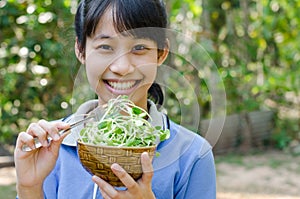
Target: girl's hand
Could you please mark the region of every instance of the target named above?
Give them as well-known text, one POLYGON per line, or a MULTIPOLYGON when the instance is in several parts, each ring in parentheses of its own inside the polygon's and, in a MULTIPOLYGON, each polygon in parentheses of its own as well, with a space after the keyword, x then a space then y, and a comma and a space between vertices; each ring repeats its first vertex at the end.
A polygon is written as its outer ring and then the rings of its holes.
POLYGON ((14 155, 15 166, 16 170, 17 182, 17 186, 18 194, 20 198, 28 198, 20 196, 24 193, 28 193, 32 192, 37 194, 41 194, 43 182, 44 180, 54 167, 57 159, 60 146, 63 139, 67 134, 60 136, 58 134, 60 130, 68 128, 69 124, 62 122, 48 122, 44 120, 41 120, 37 123, 32 123, 28 128, 26 132, 21 132, 17 139, 14 155), (34 149, 34 137, 37 137, 44 146, 38 149, 34 149), (27 152, 22 151, 22 146, 25 144, 35 150, 27 152), (48 134, 53 139, 50 145, 48 144, 47 139, 48 134))
POLYGON ((97 176, 93 176, 93 181, 98 185, 103 198, 108 199, 155 199, 154 193, 152 191, 151 185, 153 174, 153 169, 152 164, 147 152, 146 152, 141 155, 141 161, 142 165, 143 173, 142 177, 136 182, 124 169, 117 164, 112 164, 111 168, 114 173, 122 182, 126 186, 127 190, 125 191, 121 191, 117 190, 112 186, 97 176))

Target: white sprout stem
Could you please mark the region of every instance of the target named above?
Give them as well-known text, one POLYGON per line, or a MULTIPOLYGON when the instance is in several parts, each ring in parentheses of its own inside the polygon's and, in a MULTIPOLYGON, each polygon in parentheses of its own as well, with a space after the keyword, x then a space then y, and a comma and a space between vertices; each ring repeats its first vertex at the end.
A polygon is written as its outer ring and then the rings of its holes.
POLYGON ((89 143, 99 143, 104 145, 135 146, 149 146, 157 143, 158 139, 162 133, 169 133, 167 132, 161 132, 154 128, 148 120, 153 120, 147 111, 137 106, 127 98, 119 96, 118 97, 109 101, 105 112, 100 120, 89 125, 87 125, 85 130, 80 134, 85 140, 87 139, 89 143), (139 142, 135 142, 135 138, 139 138, 139 142), (135 108, 142 112, 136 113, 135 108), (101 123, 106 126, 99 127, 101 123), (123 132, 120 135, 119 131, 123 132), (145 119, 146 116, 149 119, 145 119))

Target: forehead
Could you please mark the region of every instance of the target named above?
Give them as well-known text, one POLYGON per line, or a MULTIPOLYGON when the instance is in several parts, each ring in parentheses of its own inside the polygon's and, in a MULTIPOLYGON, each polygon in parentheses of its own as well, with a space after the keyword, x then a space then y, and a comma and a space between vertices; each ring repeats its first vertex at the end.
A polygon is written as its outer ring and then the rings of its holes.
POLYGON ((117 24, 115 24, 115 22, 116 10, 115 10, 110 7, 103 14, 99 20, 97 24, 94 32, 91 36, 92 39, 104 38, 108 36, 111 38, 119 37, 126 37, 151 40, 154 41, 149 35, 149 28, 141 28, 124 30, 123 32, 119 32, 117 29, 117 24))
POLYGON ((115 29, 113 16, 113 12, 111 8, 107 9, 98 22, 95 30, 94 35, 91 36, 94 37, 96 35, 108 35, 114 37, 112 36, 117 36, 118 33, 117 33, 115 29))

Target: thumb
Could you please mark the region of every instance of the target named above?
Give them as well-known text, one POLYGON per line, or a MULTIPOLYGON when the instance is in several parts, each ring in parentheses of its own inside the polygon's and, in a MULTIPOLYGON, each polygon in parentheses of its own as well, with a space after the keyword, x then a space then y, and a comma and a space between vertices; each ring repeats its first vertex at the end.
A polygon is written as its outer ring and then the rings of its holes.
POLYGON ((61 130, 65 130, 65 132, 60 135, 56 134, 59 136, 59 139, 55 140, 52 140, 52 142, 50 146, 52 151, 57 153, 59 150, 61 144, 66 136, 71 132, 70 125, 70 124, 63 122, 57 122, 56 125, 57 128, 61 130))
POLYGON ((55 122, 56 127, 60 130, 66 129, 70 128, 70 124, 62 121, 59 121, 55 122))
POLYGON ((151 182, 154 172, 153 173, 153 168, 151 160, 148 153, 147 152, 143 152, 141 156, 141 160, 143 173, 141 180, 145 183, 147 184, 151 184, 151 182))

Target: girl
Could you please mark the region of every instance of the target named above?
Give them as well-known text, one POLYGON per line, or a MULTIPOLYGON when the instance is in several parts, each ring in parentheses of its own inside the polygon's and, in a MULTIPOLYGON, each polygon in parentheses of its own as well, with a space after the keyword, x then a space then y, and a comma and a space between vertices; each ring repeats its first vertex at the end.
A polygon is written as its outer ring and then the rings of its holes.
POLYGON ((89 83, 98 96, 97 100, 88 101, 80 106, 74 115, 61 121, 50 122, 43 120, 31 124, 26 131, 19 134, 15 150, 15 161, 17 176, 17 190, 19 199, 34 198, 62 199, 73 198, 125 198, 154 199, 152 198, 168 199, 172 198, 181 199, 197 198, 212 199, 216 198, 215 172, 214 161, 211 147, 205 139, 179 125, 172 122, 163 114, 157 110, 156 105, 163 105, 163 96, 160 87, 154 83, 158 66, 164 62, 168 54, 168 42, 165 31, 167 24, 166 10, 162 1, 158 0, 84 0, 79 4, 75 19, 76 38, 75 47, 76 56, 81 63, 85 65, 89 83), (81 165, 76 152, 76 141, 78 137, 76 133, 59 136, 58 132, 63 129, 67 129, 75 116, 88 113, 97 106, 105 104, 110 99, 119 95, 127 95, 135 104, 148 111, 156 124, 169 129, 172 134, 169 139, 160 143, 156 150, 161 154, 151 162, 147 153, 142 154, 141 159, 144 174, 138 181, 134 181, 118 164, 113 164, 111 169, 126 187, 118 188, 113 187, 97 176, 92 177, 81 165), (34 140, 36 136, 43 145, 42 149, 34 149, 34 140), (25 144, 35 150, 28 152, 23 152, 21 147, 25 144), (46 140, 47 135, 54 139, 49 146, 46 140))

